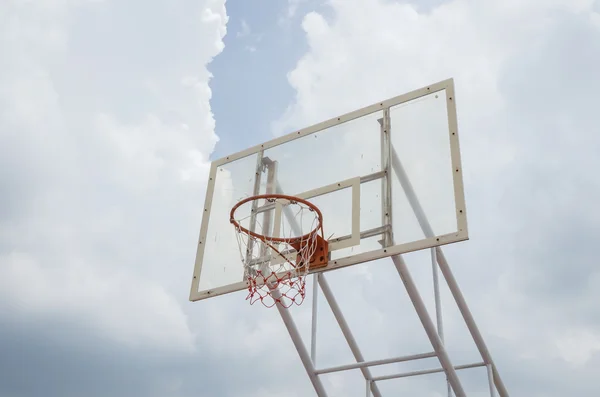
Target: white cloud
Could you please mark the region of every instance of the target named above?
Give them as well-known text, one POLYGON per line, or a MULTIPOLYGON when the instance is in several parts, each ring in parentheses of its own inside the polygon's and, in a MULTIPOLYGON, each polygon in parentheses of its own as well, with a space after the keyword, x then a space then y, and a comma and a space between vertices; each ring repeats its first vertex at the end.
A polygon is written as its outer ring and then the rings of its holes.
POLYGON ((287 0, 287 6, 284 11, 278 18, 278 22, 279 26, 284 27, 288 27, 294 18, 298 13, 300 7, 308 1, 306 0, 287 0))
POLYGON ((252 42, 252 44, 247 44, 244 46, 244 50, 253 53, 257 51, 257 47, 258 43, 262 40, 264 33, 257 33, 253 32, 253 31, 249 25, 246 20, 242 19, 241 22, 241 30, 236 33, 236 38, 241 39, 248 40, 252 42))
POLYGON ((305 2, 305 0, 288 0, 287 17, 290 18, 294 17, 301 3, 305 2))
MULTIPOLYGON (((146 9, 135 23, 135 31, 146 32, 141 39, 112 19, 110 32, 99 15, 78 13, 88 4, 56 3, 13 3, 0 18, 0 87, 0 279, 0 318, 61 318, 89 328, 122 346, 188 352, 199 345, 229 369, 248 381, 243 387, 249 395, 312 394, 311 386, 276 312, 259 307, 246 308, 242 293, 185 306, 210 153, 216 144, 206 64, 222 50, 227 20, 223 1, 210 1, 184 9, 171 21, 169 13, 146 9), (186 31, 177 37, 178 29, 157 29, 157 21, 186 31), (261 365, 263 376, 256 376, 255 366, 261 365)), ((591 1, 538 1, 482 2, 455 0, 420 11, 407 2, 336 0, 329 2, 330 17, 313 12, 302 19, 309 49, 288 76, 296 97, 272 129, 276 135, 451 76, 456 79, 472 241, 448 248, 450 260, 511 392, 530 396, 544 386, 546 394, 565 395, 564 390, 583 388, 585 377, 597 370, 598 326, 593 317, 597 295, 597 277, 569 295, 554 296, 563 290, 550 282, 589 271, 579 266, 587 247, 569 246, 567 256, 583 252, 568 268, 553 256, 541 256, 554 228, 565 229, 570 219, 585 220, 592 211, 572 202, 596 181, 584 172, 597 166, 593 159, 599 142, 588 135, 576 156, 564 151, 576 149, 585 131, 595 131, 595 113, 587 111, 596 91, 573 82, 578 75, 588 78, 599 62, 591 46, 588 57, 560 56, 567 46, 597 42, 598 16, 591 1), (555 45, 569 27, 559 24, 568 17, 591 21, 595 34, 583 30, 578 39, 555 45), (550 94, 537 96, 539 80, 561 82, 550 91, 570 100, 558 106, 550 94), (543 169, 562 156, 578 159, 550 170, 573 172, 558 178, 543 169), (559 48, 557 57, 542 58, 541 49, 559 48), (532 257, 518 250, 520 242, 528 242, 532 257), (578 381, 570 384, 567 374, 575 376, 572 368, 581 369, 578 381), (529 200, 530 190, 544 199, 529 200), (530 376, 533 367, 548 371, 530 376), (559 178, 561 195, 553 195, 559 178), (547 184, 535 191, 538 179, 547 184)), ((359 266, 327 275, 367 360, 420 352, 430 348, 393 268, 379 264, 359 266)), ((319 318, 319 366, 345 364, 352 360, 331 316, 319 318)), ((462 358, 471 354, 445 291, 446 334, 450 350, 462 358)), ((430 298, 427 254, 408 257, 413 274, 430 298)), ((293 315, 308 342, 310 298, 293 315)), ((360 390, 340 377, 332 377, 328 384, 339 396, 360 390)), ((289 1, 288 16, 298 14, 297 1, 289 1)), ((413 383, 425 394, 431 383, 413 383)), ((389 391, 398 393, 398 383, 385 383, 389 391)), ((567 239, 551 240, 552 246, 561 246, 567 239)), ((564 235, 580 236, 577 226, 564 235)), ((119 5, 105 2, 103 12, 119 5)))
POLYGON ((101 269, 112 265, 104 263, 92 263, 90 258, 71 257, 69 262, 64 265, 50 268, 44 258, 35 258, 31 255, 14 252, 0 258, 0 283, 4 305, 8 305, 8 314, 16 315, 23 320, 29 318, 46 319, 50 317, 55 320, 77 318, 87 327, 114 341, 127 347, 190 352, 195 349, 195 341, 189 330, 186 317, 176 299, 161 285, 151 281, 140 280, 134 272, 124 269, 117 272, 105 272, 101 269))
POLYGON ((245 37, 251 34, 251 29, 247 22, 244 20, 242 20, 241 23, 241 30, 236 33, 236 37, 240 38, 245 37))
POLYGON ((585 329, 573 329, 558 338, 557 345, 559 351, 562 357, 568 362, 576 367, 581 367, 586 365, 594 354, 600 351, 600 333, 595 333, 593 330, 585 329))
POLYGON ((158 18, 167 26, 162 39, 172 42, 169 48, 186 47, 187 58, 156 56, 160 63, 148 64, 144 60, 155 56, 152 45, 126 47, 138 37, 119 23, 122 4, 93 5, 58 1, 41 3, 12 2, 0 6, 0 51, 3 55, 0 65, 0 154, 5 172, 0 172, 0 187, 6 200, 0 216, 0 262, 1 320, 28 317, 28 321, 58 319, 83 327, 126 348, 191 353, 197 342, 181 303, 187 303, 184 290, 193 257, 198 202, 207 177, 208 158, 216 145, 215 124, 209 102, 211 95, 207 65, 222 49, 227 20, 223 1, 192 2, 178 6, 188 8, 189 30, 185 41, 179 40, 165 16, 148 7, 136 23, 141 30, 148 21, 153 31, 157 28, 151 18, 158 18), (112 32, 103 34, 103 41, 93 44, 102 18, 111 20, 112 32), (128 66, 138 62, 147 66, 130 73, 128 66), (128 54, 125 63, 118 57, 120 50, 128 54), (181 242, 190 246, 182 254, 181 242), (107 42, 112 52, 104 54, 107 42), (77 46, 87 39, 86 47, 77 46))

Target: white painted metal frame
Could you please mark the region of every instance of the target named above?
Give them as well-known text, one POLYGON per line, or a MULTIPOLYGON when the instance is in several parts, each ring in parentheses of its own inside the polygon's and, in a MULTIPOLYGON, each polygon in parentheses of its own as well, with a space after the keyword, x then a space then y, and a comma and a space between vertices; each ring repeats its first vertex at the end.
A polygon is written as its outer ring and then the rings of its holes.
MULTIPOLYGON (((247 283, 243 281, 229 285, 200 292, 199 287, 205 244, 214 192, 217 169, 223 165, 257 153, 261 159, 266 150, 343 123, 377 112, 385 112, 381 125, 384 131, 389 125, 389 108, 401 104, 441 91, 446 90, 451 161, 453 169, 453 181, 457 228, 456 232, 436 236, 432 234, 421 240, 395 245, 385 245, 379 249, 330 261, 326 267, 317 270, 322 272, 396 255, 439 246, 468 239, 468 232, 458 133, 455 99, 454 79, 448 79, 366 107, 283 136, 229 156, 214 161, 211 165, 200 233, 190 292, 190 300, 195 301, 240 290, 247 288, 247 283)), ((386 176, 385 172, 361 177, 361 182, 364 183, 366 177, 389 179, 389 172, 386 176)), ((384 167, 392 161, 390 151, 382 146, 388 152, 383 154, 384 167)), ((387 203, 389 221, 391 218, 391 194, 382 198, 387 203)), ((391 237, 391 230, 383 237, 389 244, 391 237)))
MULTIPOLYGON (((335 260, 331 269, 390 256, 406 289, 433 348, 433 352, 414 355, 367 361, 362 354, 323 273, 314 274, 313 304, 310 354, 301 338, 290 312, 281 305, 276 305, 318 397, 326 397, 327 393, 320 379, 321 374, 357 369, 361 370, 365 380, 367 396, 382 397, 377 382, 395 379, 441 372, 445 372, 448 382, 448 394, 452 390, 457 397, 462 397, 466 395, 457 374, 458 370, 486 366, 491 397, 509 397, 494 363, 444 255, 441 248, 442 244, 467 238, 467 230, 457 135, 454 89, 451 79, 443 82, 379 104, 387 111, 390 106, 443 89, 447 90, 450 111, 448 115, 450 128, 452 149, 452 163, 454 168, 456 207, 459 230, 457 234, 449 236, 435 236, 399 157, 391 145, 389 137, 392 127, 385 111, 382 125, 382 174, 361 177, 359 181, 382 179, 382 210, 385 222, 381 230, 360 232, 361 239, 368 235, 382 235, 382 250, 368 253, 357 260, 335 260), (464 365, 453 365, 445 349, 439 291, 438 266, 444 278, 481 356, 483 361, 464 365), (328 368, 316 368, 318 290, 319 286, 357 362, 328 368), (392 169, 398 179, 422 230, 427 239, 403 247, 394 245, 393 236, 385 223, 392 222, 390 180, 392 169), (437 327, 432 320, 426 308, 401 254, 423 248, 431 248, 437 327), (379 365, 423 359, 437 356, 442 367, 376 377, 371 374, 370 367, 379 365)), ((202 242, 207 229, 208 217, 205 213, 199 243, 199 253, 201 258, 202 242)), ((197 291, 200 265, 197 260, 192 289, 197 291)), ((327 127, 313 127, 296 133, 300 135, 311 133, 327 127)), ((232 157, 236 159, 261 150, 254 148, 232 157)), ((345 121, 366 114, 359 111, 345 116, 345 121)), ((210 212, 211 186, 207 195, 206 213, 210 212)), ((214 186, 215 169, 221 162, 211 168, 210 181, 214 186)), ((280 295, 278 289, 271 289, 273 295, 276 300, 280 295)), ((275 171, 270 170, 270 175, 274 175, 275 171)), ((192 293, 191 298, 198 297, 192 293)), ((267 144, 260 147, 266 149, 267 144)), ((287 140, 295 139, 288 136, 287 140)))

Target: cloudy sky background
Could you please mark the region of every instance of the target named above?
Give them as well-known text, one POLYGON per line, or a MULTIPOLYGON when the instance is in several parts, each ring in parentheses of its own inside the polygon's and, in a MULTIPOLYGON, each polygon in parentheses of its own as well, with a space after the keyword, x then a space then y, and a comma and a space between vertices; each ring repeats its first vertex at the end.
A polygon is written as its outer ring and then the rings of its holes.
MULTIPOLYGON (((269 139, 278 134, 450 77, 455 77, 471 241, 446 248, 447 256, 512 396, 596 396, 600 394, 600 279, 595 248, 600 234, 599 139, 600 2, 588 0, 424 1, 404 2, 365 0, 227 2, 214 0, 165 2, 60 0, 28 1, 7 0, 0 3, 0 397, 51 396, 312 396, 313 390, 277 312, 246 304, 243 292, 192 304, 187 299, 210 160, 269 139)), ((375 263, 327 275, 367 360, 431 350, 402 286, 389 263, 375 263)), ((346 364, 352 359, 329 312, 321 311, 318 366, 346 364)), ((457 364, 479 360, 472 343, 444 290, 448 350, 457 364)), ((443 376, 381 382, 381 391, 419 396, 443 396, 443 376)), ((331 396, 364 395, 359 373, 323 377, 331 396)), ((406 260, 432 306, 426 253, 409 255, 406 260)), ((470 395, 485 396, 484 371, 474 369, 460 374, 470 395)), ((294 313, 304 335, 308 335, 308 303, 294 313)), ((396 365, 374 370, 377 375, 416 367, 396 365)))

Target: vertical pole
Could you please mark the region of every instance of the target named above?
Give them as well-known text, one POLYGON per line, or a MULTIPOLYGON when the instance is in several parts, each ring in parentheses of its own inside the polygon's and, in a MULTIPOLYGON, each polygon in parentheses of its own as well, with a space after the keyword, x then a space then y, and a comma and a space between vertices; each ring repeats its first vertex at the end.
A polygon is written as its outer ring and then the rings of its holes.
POLYGON ((491 364, 487 364, 486 366, 488 377, 489 386, 490 392, 490 397, 496 397, 495 389, 494 384, 494 378, 492 366, 491 364))
POLYGON ((442 342, 444 339, 444 334, 442 317, 441 308, 441 300, 439 288, 439 279, 438 272, 437 257, 436 253, 435 248, 431 248, 431 256, 433 277, 434 293, 436 313, 436 317, 438 333, 442 342))
MULTIPOLYGON (((276 182, 277 163, 276 161, 272 161, 267 157, 263 159, 263 163, 267 170, 267 175, 266 194, 271 194, 275 192, 276 188, 276 182)), ((272 230, 271 230, 273 214, 273 210, 269 210, 264 212, 263 217, 263 228, 262 235, 272 235, 272 230)), ((260 257, 265 257, 269 249, 268 244, 262 244, 260 257)), ((254 203, 258 203, 255 200, 254 203)), ((255 191, 257 190, 255 186, 255 191)))
MULTIPOLYGON (((286 217, 293 232, 298 236, 302 235, 302 231, 298 225, 292 210, 287 206, 283 206, 282 212, 285 217, 286 215, 286 217)), ((279 183, 280 182, 276 182, 276 193, 279 194, 285 194, 279 183)))
MULTIPOLYGON (((253 195, 258 195, 260 191, 260 186, 262 174, 264 167, 263 161, 264 151, 260 151, 257 155, 257 161, 255 169, 255 178, 254 182, 253 195)), ((252 204, 249 227, 250 232, 254 232, 256 227, 256 220, 258 204, 258 200, 254 200, 252 204)), ((246 264, 250 263, 254 246, 254 240, 250 237, 246 250, 246 264)))
POLYGON ((366 397, 371 397, 371 385, 372 381, 368 379, 365 380, 366 384, 366 397))
POLYGON ((451 362, 449 357, 432 321, 428 313, 424 303, 408 270, 403 258, 399 255, 393 255, 392 259, 405 286, 408 294, 412 302, 424 328, 436 353, 442 367, 446 374, 454 392, 457 397, 467 397, 458 377, 455 369, 451 362))
MULTIPOLYGON (((275 193, 276 185, 277 161, 272 161, 267 157, 262 158, 263 170, 266 168, 267 174, 266 189, 265 193, 268 194, 275 193)), ((276 217, 273 221, 273 210, 264 211, 263 217, 262 232, 263 235, 274 235, 275 230, 276 228, 271 226, 279 226, 280 219, 276 217), (275 220, 276 224, 272 224, 275 220)), ((268 245, 261 242, 259 258, 266 258, 271 255, 271 250, 268 245)), ((268 274, 270 270, 269 261, 263 260, 260 264, 260 270, 264 276, 268 274)), ((259 185, 254 187, 257 195, 260 185, 259 185)), ((254 200, 253 205, 258 203, 258 201, 254 200)), ((253 243, 253 238, 249 240, 253 243)))
MULTIPOLYGON (((431 254, 432 274, 433 278, 434 294, 435 305, 436 315, 436 319, 438 334, 442 343, 445 343, 444 338, 444 333, 442 313, 440 292, 439 287, 439 280, 437 260, 437 256, 435 248, 430 249, 431 254)), ((452 397, 452 391, 451 386, 447 377, 447 396, 452 397)))
POLYGON ((393 241, 392 226, 392 200, 391 177, 391 163, 390 159, 391 155, 391 125, 389 112, 389 108, 383 109, 383 118, 378 119, 380 126, 381 158, 381 167, 385 174, 381 181, 382 226, 388 226, 387 230, 384 234, 381 243, 383 247, 389 247, 393 241))
POLYGON ((316 367, 316 344, 317 322, 317 310, 318 304, 317 306, 318 296, 318 279, 321 273, 314 273, 313 276, 313 292, 312 313, 311 336, 311 360, 316 367))

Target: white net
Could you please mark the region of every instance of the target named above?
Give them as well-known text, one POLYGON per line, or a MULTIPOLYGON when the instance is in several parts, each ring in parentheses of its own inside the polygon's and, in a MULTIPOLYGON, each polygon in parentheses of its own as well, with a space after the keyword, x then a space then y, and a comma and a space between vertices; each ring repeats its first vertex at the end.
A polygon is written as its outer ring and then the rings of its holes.
POLYGON ((232 221, 234 225, 242 262, 244 267, 244 277, 248 284, 249 294, 247 298, 252 304, 258 301, 270 308, 277 303, 289 308, 292 304, 300 305, 305 297, 305 277, 318 249, 318 234, 321 230, 320 215, 311 206, 293 199, 274 196, 264 196, 260 198, 250 199, 232 211, 232 221))

